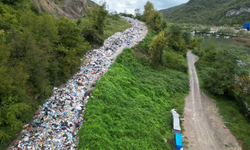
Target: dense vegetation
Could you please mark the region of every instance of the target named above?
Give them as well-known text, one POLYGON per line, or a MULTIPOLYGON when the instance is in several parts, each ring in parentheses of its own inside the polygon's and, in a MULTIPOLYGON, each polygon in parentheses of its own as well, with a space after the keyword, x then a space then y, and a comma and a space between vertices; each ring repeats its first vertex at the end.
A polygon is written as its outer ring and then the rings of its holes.
POLYGON ((250 20, 249 13, 241 14, 228 17, 226 15, 229 10, 238 10, 242 7, 240 6, 245 6, 249 7, 250 5, 249 1, 243 0, 208 0, 210 1, 202 0, 190 0, 188 3, 178 6, 160 11, 167 20, 172 22, 187 23, 195 23, 211 25, 215 25, 224 26, 222 25, 231 26, 242 26, 244 22, 249 22, 250 20))
POLYGON ((79 149, 162 149, 173 149, 172 120, 172 116, 170 112, 171 108, 176 108, 180 114, 183 114, 184 103, 184 99, 189 90, 189 81, 187 71, 187 62, 185 58, 188 46, 193 42, 190 33, 185 31, 182 27, 174 24, 168 27, 164 26, 164 21, 162 21, 161 16, 153 7, 152 3, 148 2, 145 6, 145 10, 142 18, 148 23, 149 31, 145 39, 132 49, 125 49, 108 71, 96 85, 85 111, 85 122, 77 135, 80 137, 79 149), (151 21, 153 17, 156 21, 151 21))
POLYGON ((112 35, 117 32, 122 32, 126 29, 132 27, 132 25, 128 23, 127 22, 125 19, 121 19, 120 17, 116 16, 109 16, 106 21, 106 25, 104 27, 104 39, 106 39, 112 35))
MULTIPOLYGON (((101 81, 98 82, 93 92, 92 98, 90 99, 85 112, 85 122, 79 132, 80 141, 79 145, 79 149, 143 149, 174 149, 169 143, 173 142, 172 125, 172 116, 170 112, 171 108, 176 108, 182 115, 184 106, 184 99, 189 90, 188 75, 180 72, 168 69, 158 70, 153 69, 149 62, 145 58, 145 56, 139 55, 137 60, 135 57, 132 49, 125 49, 121 55, 117 59, 115 63, 110 67, 110 71, 102 77, 101 81), (164 139, 168 140, 167 144, 164 139)), ((138 50, 141 48, 137 47, 134 50, 138 50)))
POLYGON ((205 92, 209 95, 213 97, 217 100, 217 104, 220 109, 219 110, 225 122, 229 122, 226 125, 240 142, 246 150, 250 149, 250 136, 249 127, 250 117, 249 113, 247 109, 250 105, 246 106, 245 104, 250 104, 249 97, 249 86, 250 82, 249 71, 249 56, 243 51, 237 48, 223 49, 216 49, 216 45, 213 44, 196 54, 200 55, 200 59, 196 62, 196 66, 198 70, 201 81, 201 86, 205 92))
POLYGON ((217 50, 215 45, 210 45, 210 46, 201 51, 199 54, 202 58, 197 61, 197 68, 200 72, 201 77, 203 80, 205 88, 212 93, 218 95, 226 95, 230 96, 234 95, 236 97, 240 96, 240 100, 249 103, 249 97, 248 92, 249 94, 248 80, 247 76, 249 75, 249 57, 246 52, 237 48, 221 49, 217 50))
POLYGON ((86 18, 89 24, 83 24, 81 21, 70 20, 64 17, 56 18, 45 13, 39 14, 37 8, 28 0, 21 1, 5 0, 0 2, 0 63, 0 149, 4 149, 22 128, 32 117, 32 113, 38 109, 38 105, 43 103, 44 100, 52 94, 52 87, 57 86, 63 83, 75 73, 77 66, 81 63, 80 58, 82 58, 87 51, 91 49, 90 43, 95 42, 101 42, 107 36, 119 31, 121 32, 131 25, 120 18, 113 19, 104 9, 104 5, 89 10, 89 14, 95 14, 95 16, 91 15, 86 18), (114 24, 124 24, 119 28, 114 29, 114 24), (101 28, 95 28, 100 25, 98 23, 102 24, 101 28), (85 29, 88 25, 88 30, 85 29), (106 20, 108 20, 106 25, 106 20))

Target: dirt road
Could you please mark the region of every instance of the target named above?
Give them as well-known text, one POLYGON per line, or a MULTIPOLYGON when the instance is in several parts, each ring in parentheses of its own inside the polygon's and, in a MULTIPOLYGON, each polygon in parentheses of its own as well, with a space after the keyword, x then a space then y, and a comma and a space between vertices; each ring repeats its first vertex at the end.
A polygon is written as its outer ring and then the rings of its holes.
POLYGON ((188 96, 185 101, 184 121, 183 125, 185 130, 183 135, 187 138, 188 144, 186 149, 191 150, 241 150, 235 138, 226 127, 223 122, 217 111, 217 109, 212 99, 208 97, 200 90, 199 83, 196 70, 194 64, 198 58, 189 51, 187 55, 188 61, 190 81, 190 92, 188 96))

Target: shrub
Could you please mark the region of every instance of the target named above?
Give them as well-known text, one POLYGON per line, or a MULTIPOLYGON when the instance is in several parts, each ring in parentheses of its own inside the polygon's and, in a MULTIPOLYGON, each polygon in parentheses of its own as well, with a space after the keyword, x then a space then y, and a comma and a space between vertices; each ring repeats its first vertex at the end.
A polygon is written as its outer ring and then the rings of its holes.
POLYGON ((177 70, 182 72, 187 73, 187 62, 185 58, 183 57, 184 56, 173 51, 166 51, 164 54, 164 64, 167 68, 177 70))

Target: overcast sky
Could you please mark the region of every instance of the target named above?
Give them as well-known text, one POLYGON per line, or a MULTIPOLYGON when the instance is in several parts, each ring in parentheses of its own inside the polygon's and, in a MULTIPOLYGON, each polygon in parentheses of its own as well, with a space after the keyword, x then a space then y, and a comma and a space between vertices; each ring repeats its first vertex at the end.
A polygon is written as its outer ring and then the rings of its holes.
MULTIPOLYGON (((112 11, 123 12, 124 12, 126 9, 127 13, 131 13, 134 14, 134 9, 139 8, 143 13, 144 7, 148 0, 106 0, 106 1, 109 6, 109 11, 112 12, 112 11)), ((172 7, 184 3, 188 2, 190 0, 150 0, 148 1, 152 2, 155 8, 155 9, 159 10, 172 7)), ((101 0, 92 0, 98 3, 101 0)))

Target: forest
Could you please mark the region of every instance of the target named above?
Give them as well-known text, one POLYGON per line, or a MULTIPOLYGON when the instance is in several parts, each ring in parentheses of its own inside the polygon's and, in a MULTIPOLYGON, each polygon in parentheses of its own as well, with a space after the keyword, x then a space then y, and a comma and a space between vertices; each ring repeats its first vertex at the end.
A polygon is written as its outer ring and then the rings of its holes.
POLYGON ((241 7, 246 6, 244 7, 249 7, 250 5, 249 1, 243 0, 211 0, 207 1, 201 0, 190 0, 190 1, 184 4, 167 9, 160 10, 161 13, 163 13, 163 17, 167 19, 167 20, 171 22, 186 23, 191 23, 207 25, 226 26, 232 26, 239 27, 243 26, 243 23, 248 22, 250 21, 249 14, 249 13, 250 12, 237 15, 230 16, 226 16, 227 12, 231 10, 239 10, 241 7))

